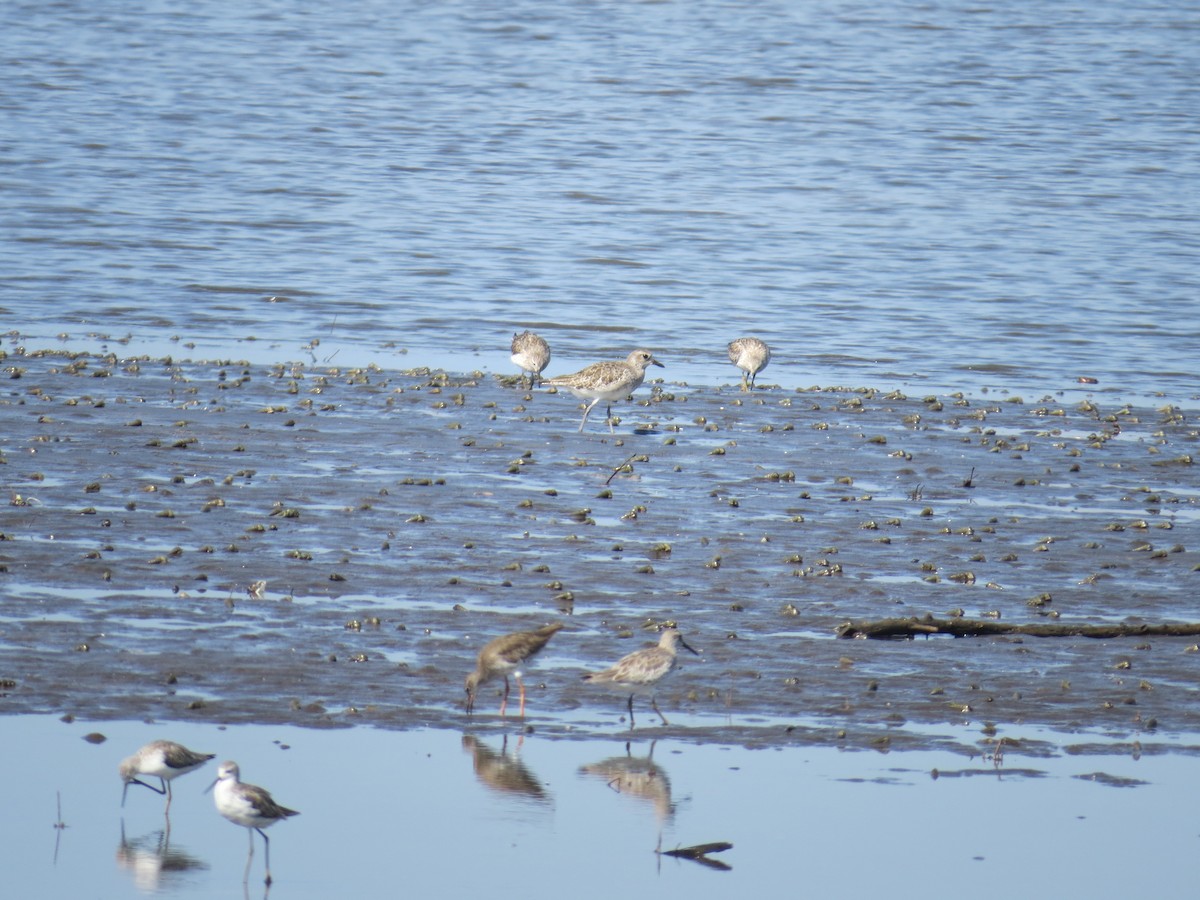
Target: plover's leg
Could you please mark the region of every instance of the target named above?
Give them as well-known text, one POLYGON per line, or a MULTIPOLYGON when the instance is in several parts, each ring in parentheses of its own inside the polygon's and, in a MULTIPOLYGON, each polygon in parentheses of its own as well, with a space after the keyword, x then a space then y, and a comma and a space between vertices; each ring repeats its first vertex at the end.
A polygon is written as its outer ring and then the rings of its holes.
POLYGON ((669 723, 665 716, 657 706, 655 697, 652 694, 651 699, 651 704, 654 710, 660 717, 664 725, 669 725, 669 723))
POLYGON ((599 402, 600 397, 596 397, 586 408, 578 431, 582 432, 590 414, 595 405, 599 402))

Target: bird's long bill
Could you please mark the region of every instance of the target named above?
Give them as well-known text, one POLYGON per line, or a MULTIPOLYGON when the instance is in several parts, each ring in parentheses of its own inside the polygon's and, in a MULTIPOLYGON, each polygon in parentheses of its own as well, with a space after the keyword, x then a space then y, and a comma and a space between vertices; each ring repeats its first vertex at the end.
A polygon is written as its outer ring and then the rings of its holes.
POLYGON ((213 790, 213 789, 220 779, 219 777, 216 779, 206 787, 203 793, 207 794, 208 793, 213 790))
POLYGON ((665 368, 665 365, 656 359, 652 358, 648 361, 653 365, 665 368))
POLYGON ((683 647, 695 655, 701 655, 701 651, 697 650, 690 645, 680 636, 678 643, 683 647))
POLYGON ((122 809, 125 805, 127 796, 128 786, 129 788, 130 781, 124 781, 121 805, 122 809))

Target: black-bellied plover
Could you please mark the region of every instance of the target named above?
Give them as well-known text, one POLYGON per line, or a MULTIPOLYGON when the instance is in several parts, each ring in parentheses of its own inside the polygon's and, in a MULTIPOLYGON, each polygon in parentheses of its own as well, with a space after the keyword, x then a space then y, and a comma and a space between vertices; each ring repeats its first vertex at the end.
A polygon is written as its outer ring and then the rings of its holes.
POLYGON ((729 360, 736 366, 743 371, 741 385, 743 392, 754 389, 756 374, 766 368, 770 360, 770 350, 766 343, 756 337, 743 337, 730 342, 727 349, 729 360))
POLYGON ((678 663, 676 647, 680 646, 699 656, 699 651, 689 646, 675 626, 664 627, 658 645, 641 649, 625 655, 613 666, 603 671, 584 675, 583 680, 592 683, 609 683, 617 685, 630 692, 628 704, 631 731, 634 726, 633 699, 635 694, 648 694, 652 708, 660 717, 664 725, 670 724, 657 706, 654 694, 657 684, 674 670, 678 663))
POLYGON ((565 388, 578 398, 591 401, 586 408, 578 430, 582 432, 591 411, 602 399, 607 405, 607 420, 612 433, 611 403, 627 396, 643 383, 648 365, 664 366, 653 357, 650 350, 640 348, 631 352, 625 361, 609 361, 593 364, 576 373, 559 376, 546 380, 544 384, 565 388))
POLYGON ((529 374, 529 388, 533 387, 536 381, 541 383, 541 373, 547 366, 551 358, 551 352, 548 344, 541 336, 527 330, 519 334, 514 333, 511 344, 511 362, 521 369, 522 375, 529 374))

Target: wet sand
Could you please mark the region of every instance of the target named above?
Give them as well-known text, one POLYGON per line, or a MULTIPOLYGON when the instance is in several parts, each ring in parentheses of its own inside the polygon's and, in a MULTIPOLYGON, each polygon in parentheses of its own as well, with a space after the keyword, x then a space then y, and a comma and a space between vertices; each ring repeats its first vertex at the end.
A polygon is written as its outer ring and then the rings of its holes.
MULTIPOLYGON (((654 639, 654 625, 673 620, 704 657, 689 657, 657 696, 672 725, 665 727, 637 700, 638 733, 752 746, 809 742, 854 747, 929 747, 952 742, 969 725, 984 744, 1025 725, 1078 734, 1085 753, 1090 732, 1148 747, 1160 736, 1200 734, 1195 638, 948 638, 887 642, 838 640, 841 622, 929 614, 1025 622, 1154 623, 1199 621, 1198 426, 1169 402, 1134 404, 1079 385, 1047 396, 905 396, 885 388, 825 386, 740 393, 732 366, 721 385, 648 384, 613 410, 622 418, 610 436, 599 408, 580 435, 578 401, 501 376, 77 355, 8 348, 0 405, 5 511, 0 519, 0 711, 126 720, 463 728, 463 680, 486 639, 555 620, 566 623, 528 675, 529 725, 545 736, 611 736, 623 730, 624 697, 583 684, 579 677, 654 639)), ((496 726, 497 684, 481 691, 475 726, 496 726)))

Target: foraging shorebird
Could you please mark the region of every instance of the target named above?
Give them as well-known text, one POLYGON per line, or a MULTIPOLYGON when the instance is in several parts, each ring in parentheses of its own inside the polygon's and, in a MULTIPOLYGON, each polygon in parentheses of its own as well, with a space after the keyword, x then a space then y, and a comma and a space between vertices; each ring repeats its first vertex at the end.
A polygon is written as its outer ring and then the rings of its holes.
POLYGON ((700 652, 689 646, 675 626, 669 626, 663 629, 657 645, 632 652, 623 657, 613 666, 605 670, 583 676, 583 680, 592 683, 609 683, 617 685, 630 692, 628 704, 631 731, 634 726, 633 701, 635 694, 648 694, 652 708, 660 717, 664 725, 670 724, 657 706, 654 694, 657 684, 678 666, 677 647, 681 646, 697 656, 700 652))
POLYGON ((643 383, 648 365, 664 367, 647 349, 640 348, 631 352, 625 361, 608 361, 593 364, 576 373, 559 376, 546 380, 544 384, 565 388, 578 398, 591 401, 586 408, 578 430, 582 432, 591 411, 602 399, 607 405, 607 420, 612 433, 611 403, 627 396, 643 383))
POLYGON ((473 712, 476 695, 480 685, 496 678, 503 678, 505 687, 500 710, 501 717, 505 717, 510 688, 508 676, 512 674, 518 685, 520 694, 519 716, 523 718, 525 713, 525 689, 521 668, 544 648, 550 639, 564 626, 560 623, 551 623, 534 631, 516 632, 500 636, 488 642, 479 652, 476 667, 466 678, 466 710, 468 714, 473 712))
POLYGON ((541 383, 541 373, 547 366, 551 358, 551 352, 546 340, 534 333, 527 330, 519 334, 514 333, 511 344, 511 362, 521 369, 522 375, 529 374, 529 386, 531 390, 536 380, 541 383))
POLYGON ((766 368, 770 360, 770 350, 766 343, 755 337, 743 337, 730 342, 727 349, 729 360, 736 366, 743 371, 741 386, 743 391, 754 390, 756 374, 766 368))
POLYGON ((269 858, 269 840, 263 829, 291 816, 298 815, 298 811, 283 807, 274 800, 268 791, 260 787, 240 781, 240 770, 236 762, 226 761, 219 766, 217 780, 209 787, 214 789, 214 800, 217 811, 228 820, 247 829, 250 843, 244 882, 248 879, 250 861, 253 855, 253 832, 257 831, 264 839, 266 870, 265 884, 270 885, 272 881, 269 858))
POLYGON ((157 740, 147 744, 121 762, 119 766, 119 773, 124 785, 122 796, 122 806, 124 806, 129 784, 139 784, 167 797, 164 813, 169 813, 172 797, 170 782, 177 777, 197 769, 213 758, 215 754, 197 753, 176 742, 164 740, 157 740), (160 778, 159 788, 138 779, 139 775, 160 778))

